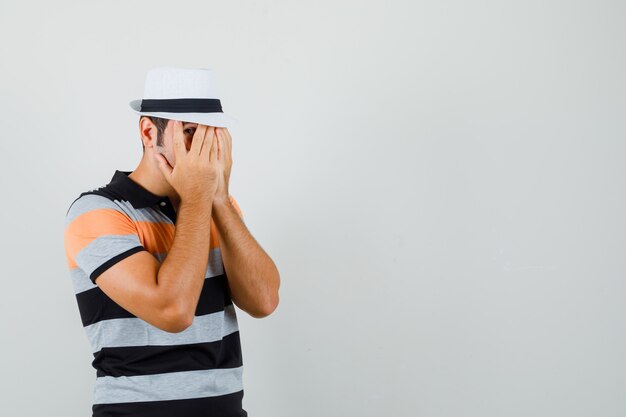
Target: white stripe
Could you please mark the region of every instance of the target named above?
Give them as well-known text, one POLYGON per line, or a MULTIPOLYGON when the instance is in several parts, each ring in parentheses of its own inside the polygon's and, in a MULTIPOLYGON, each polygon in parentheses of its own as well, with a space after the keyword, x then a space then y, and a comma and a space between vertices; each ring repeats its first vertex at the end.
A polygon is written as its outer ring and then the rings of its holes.
POLYGON ((97 378, 94 389, 94 404, 173 400, 216 396, 229 394, 243 390, 242 378, 243 374, 243 366, 235 368, 217 369, 175 372, 148 375, 115 377, 107 376, 97 378))
MULTIPOLYGON (((96 287, 86 274, 80 267, 70 268, 70 275, 73 285, 75 293, 76 294, 92 289, 96 287)), ((220 247, 214 247, 209 253, 209 258, 205 274, 205 278, 210 278, 222 275, 224 272, 224 268, 221 255, 220 247)), ((168 253, 154 253, 155 258, 161 263, 162 263, 168 253)))
POLYGON ((141 245, 138 235, 132 234, 118 235, 109 234, 99 236, 84 247, 75 255, 75 263, 89 275, 99 267, 118 255, 131 249, 141 245))
POLYGON ((92 194, 88 194, 77 198, 71 205, 69 208, 65 218, 65 228, 77 217, 87 212, 98 209, 111 209, 123 213, 125 212, 110 199, 100 195, 92 194))
POLYGON ((173 222, 163 213, 150 207, 135 209, 130 202, 125 200, 113 199, 97 194, 86 194, 76 199, 69 208, 65 218, 65 227, 67 227, 74 219, 83 214, 90 211, 100 209, 112 209, 124 214, 130 218, 134 222, 164 223, 173 224, 173 222))
POLYGON ((78 267, 70 268, 70 275, 74 289, 75 293, 76 294, 92 289, 96 287, 86 274, 82 269, 78 267))
MULTIPOLYGON (((221 250, 218 245, 209 251, 209 257, 207 265, 205 272, 205 278, 210 278, 218 276, 224 274, 224 267, 222 258, 221 254, 221 250)), ((165 259, 168 253, 159 252, 153 255, 162 263, 165 259)))
POLYGON ((238 324, 234 305, 230 304, 221 311, 195 317, 190 327, 181 332, 173 333, 162 330, 139 318, 127 318, 103 320, 84 327, 91 345, 93 354, 106 347, 148 346, 163 345, 173 345, 212 342, 218 340, 238 330, 238 324))

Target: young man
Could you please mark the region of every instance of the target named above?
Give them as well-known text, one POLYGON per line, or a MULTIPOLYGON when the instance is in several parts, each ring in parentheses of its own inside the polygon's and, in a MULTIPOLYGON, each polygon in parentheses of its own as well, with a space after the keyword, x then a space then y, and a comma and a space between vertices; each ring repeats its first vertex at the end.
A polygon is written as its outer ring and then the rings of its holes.
POLYGON ((243 407, 243 362, 234 304, 255 318, 267 317, 277 308, 280 279, 276 266, 246 228, 239 206, 228 190, 232 159, 231 155, 232 139, 226 126, 233 120, 224 114, 216 96, 212 71, 169 68, 156 68, 148 72, 143 99, 131 102, 131 107, 141 115, 139 123, 144 155, 134 171, 116 171, 107 185, 80 194, 69 207, 66 218, 65 239, 66 255, 82 321, 94 354, 93 366, 97 370, 94 391, 93 416, 178 417, 223 416, 248 416, 243 407))

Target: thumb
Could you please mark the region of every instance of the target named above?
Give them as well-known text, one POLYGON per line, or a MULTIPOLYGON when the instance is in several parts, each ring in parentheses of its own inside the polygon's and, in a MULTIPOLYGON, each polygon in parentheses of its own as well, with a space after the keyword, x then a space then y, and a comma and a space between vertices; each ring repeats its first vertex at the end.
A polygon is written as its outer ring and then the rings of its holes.
POLYGON ((162 154, 154 154, 156 161, 160 171, 161 171, 165 178, 169 180, 169 178, 173 169, 169 164, 162 154))

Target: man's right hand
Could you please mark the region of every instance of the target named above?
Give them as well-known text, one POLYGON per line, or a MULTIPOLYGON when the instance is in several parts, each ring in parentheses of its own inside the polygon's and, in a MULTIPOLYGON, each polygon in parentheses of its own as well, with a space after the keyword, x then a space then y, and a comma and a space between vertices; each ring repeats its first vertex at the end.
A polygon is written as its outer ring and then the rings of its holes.
POLYGON ((168 162, 162 154, 155 154, 159 168, 165 178, 180 196, 181 201, 203 202, 210 202, 217 190, 220 172, 217 162, 218 140, 214 127, 198 124, 193 137, 190 149, 186 149, 182 122, 173 120, 173 144, 175 156, 175 166, 171 167, 168 162))

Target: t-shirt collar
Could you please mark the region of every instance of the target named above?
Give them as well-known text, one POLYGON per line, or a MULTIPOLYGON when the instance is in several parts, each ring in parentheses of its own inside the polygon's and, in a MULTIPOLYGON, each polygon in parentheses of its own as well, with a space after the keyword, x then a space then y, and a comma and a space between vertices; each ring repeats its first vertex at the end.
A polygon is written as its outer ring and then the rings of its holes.
POLYGON ((168 197, 154 194, 127 176, 134 171, 115 170, 115 172, 109 184, 110 187, 125 200, 129 201, 134 208, 140 208, 152 206, 168 200, 168 197))

